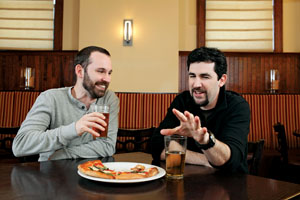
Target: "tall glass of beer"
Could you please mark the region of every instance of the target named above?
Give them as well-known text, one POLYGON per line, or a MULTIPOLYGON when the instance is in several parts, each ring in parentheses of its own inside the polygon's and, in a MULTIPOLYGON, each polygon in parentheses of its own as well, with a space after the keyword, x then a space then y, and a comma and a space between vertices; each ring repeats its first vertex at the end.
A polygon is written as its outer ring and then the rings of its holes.
POLYGON ((187 142, 187 137, 183 136, 176 135, 173 135, 169 136, 164 136, 165 147, 166 167, 166 177, 172 179, 181 179, 183 178, 185 162, 185 158, 187 142))
POLYGON ((100 105, 92 104, 90 110, 91 108, 91 112, 98 112, 102 113, 105 117, 105 121, 107 125, 105 128, 105 131, 102 131, 94 127, 92 129, 100 134, 100 137, 107 137, 109 122, 109 106, 107 105, 100 105))

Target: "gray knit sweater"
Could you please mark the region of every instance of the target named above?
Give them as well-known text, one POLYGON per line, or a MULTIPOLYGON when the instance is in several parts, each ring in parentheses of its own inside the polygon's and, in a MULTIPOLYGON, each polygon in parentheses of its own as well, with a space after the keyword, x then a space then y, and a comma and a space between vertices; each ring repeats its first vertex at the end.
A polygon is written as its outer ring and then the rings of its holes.
POLYGON ((86 106, 71 95, 71 87, 64 88, 51 89, 41 93, 28 113, 20 128, 20 129, 13 142, 13 152, 16 157, 40 154, 39 161, 63 159, 86 158, 90 158, 111 156, 114 154, 116 142, 118 126, 119 100, 114 92, 107 90, 106 94, 102 97, 97 99, 95 103, 100 104, 104 103, 110 105, 110 111, 108 137, 104 138, 99 137, 95 141, 90 133, 85 133, 81 136, 78 136, 75 127, 75 122, 88 112, 86 106))

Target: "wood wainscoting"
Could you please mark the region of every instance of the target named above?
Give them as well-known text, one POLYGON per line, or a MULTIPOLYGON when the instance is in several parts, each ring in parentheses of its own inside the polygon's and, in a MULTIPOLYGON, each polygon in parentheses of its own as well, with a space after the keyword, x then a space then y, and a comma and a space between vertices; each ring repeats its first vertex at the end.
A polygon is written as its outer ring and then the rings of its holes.
MULTIPOLYGON (((298 94, 300 93, 300 53, 253 53, 249 52, 245 53, 241 53, 225 52, 228 67, 227 70, 228 77, 226 85, 226 90, 232 90, 239 93, 248 93, 261 94, 268 93, 268 87, 266 75, 270 69, 275 69, 279 70, 279 93, 298 94)), ((183 91, 188 89, 187 57, 190 52, 186 51, 179 51, 179 92, 183 91)))
MULTIPOLYGON (((250 106, 251 112, 250 132, 248 137, 249 141, 256 141, 260 139, 265 139, 265 149, 274 149, 278 146, 275 133, 272 126, 276 123, 280 122, 285 125, 287 136, 287 140, 289 148, 294 149, 299 148, 296 137, 292 134, 295 129, 300 129, 300 94, 243 94, 243 96, 248 102, 250 106)), ((130 129, 139 129, 144 128, 157 127, 164 117, 170 104, 177 94, 175 93, 116 93, 120 100, 119 128, 130 129)), ((26 91, 22 92, 18 91, 12 92, 0 92, 0 127, 19 127, 39 94, 39 92, 34 92, 26 91)))
POLYGON ((78 51, 0 51, 0 91, 14 91, 22 89, 22 81, 21 74, 21 70, 27 67, 35 68, 35 77, 34 75, 35 82, 33 91, 43 91, 51 88, 55 88, 69 86, 73 85, 75 82, 75 76, 73 62, 74 64, 74 59, 78 51))

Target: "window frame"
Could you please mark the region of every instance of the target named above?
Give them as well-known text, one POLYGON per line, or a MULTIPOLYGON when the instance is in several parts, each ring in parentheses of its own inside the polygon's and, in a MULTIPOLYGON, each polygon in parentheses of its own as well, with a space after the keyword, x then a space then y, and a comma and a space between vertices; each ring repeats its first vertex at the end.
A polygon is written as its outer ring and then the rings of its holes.
MULTIPOLYGON (((272 52, 283 52, 283 24, 282 26, 283 19, 283 15, 282 0, 275 0, 274 3, 274 51, 272 52)), ((198 48, 202 46, 205 46, 206 37, 205 36, 205 31, 206 17, 205 13, 206 4, 206 0, 197 0, 197 6, 196 4, 197 10, 197 15, 196 13, 197 19, 196 18, 197 26, 197 35, 196 33, 197 40, 196 44, 198 48)))
POLYGON ((64 0, 56 0, 55 7, 54 25, 54 38, 53 51, 61 51, 62 49, 62 42, 63 34, 62 36, 63 30, 63 8, 64 0))

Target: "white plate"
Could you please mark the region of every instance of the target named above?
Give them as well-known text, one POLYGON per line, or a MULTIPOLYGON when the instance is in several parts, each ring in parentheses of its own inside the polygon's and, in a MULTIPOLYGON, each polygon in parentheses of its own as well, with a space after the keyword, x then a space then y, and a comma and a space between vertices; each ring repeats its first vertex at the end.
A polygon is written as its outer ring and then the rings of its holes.
POLYGON ((108 163, 103 163, 105 166, 112 170, 119 171, 127 171, 139 164, 145 166, 146 168, 150 168, 155 167, 157 168, 159 172, 154 176, 146 178, 138 179, 127 180, 107 179, 100 178, 87 175, 86 175, 82 173, 78 170, 78 174, 84 178, 96 181, 112 183, 131 183, 144 182, 153 180, 158 179, 164 176, 166 173, 164 169, 153 165, 141 163, 129 162, 106 162, 108 163))

